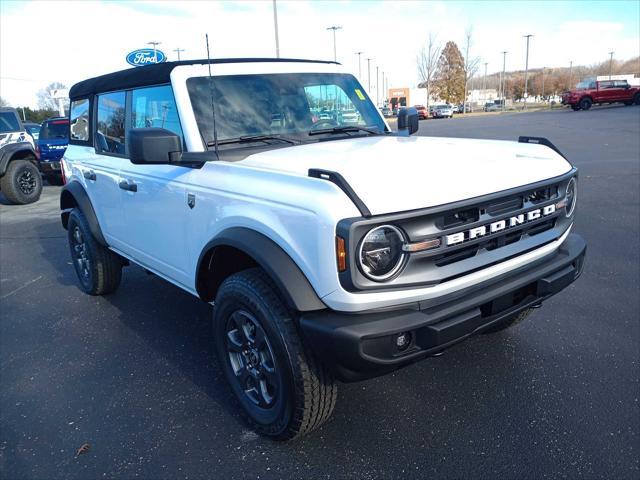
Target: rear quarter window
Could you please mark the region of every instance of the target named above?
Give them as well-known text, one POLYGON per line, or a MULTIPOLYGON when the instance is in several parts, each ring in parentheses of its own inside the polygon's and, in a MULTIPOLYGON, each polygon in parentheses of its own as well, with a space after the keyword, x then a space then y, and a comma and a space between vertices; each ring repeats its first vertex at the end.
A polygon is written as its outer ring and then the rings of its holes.
POLYGON ((70 141, 78 141, 85 142, 90 140, 89 130, 89 109, 90 103, 88 99, 80 99, 72 102, 70 110, 70 141))
POLYGON ((0 133, 18 132, 22 130, 19 122, 14 112, 10 111, 0 112, 0 133))

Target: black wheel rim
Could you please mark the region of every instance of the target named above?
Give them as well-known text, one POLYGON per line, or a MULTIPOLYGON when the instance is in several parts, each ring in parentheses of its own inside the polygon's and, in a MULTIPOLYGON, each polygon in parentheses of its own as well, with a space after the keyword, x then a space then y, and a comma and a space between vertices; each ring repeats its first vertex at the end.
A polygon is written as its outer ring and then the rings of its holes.
POLYGON ((276 403, 280 383, 272 348, 263 328, 253 315, 244 310, 236 310, 229 317, 226 324, 225 339, 228 360, 236 381, 246 397, 252 404, 265 409, 270 408, 276 403))
POLYGON ((37 180, 34 174, 28 169, 24 169, 19 175, 17 179, 18 186, 21 192, 26 195, 30 195, 36 190, 37 180))
POLYGON ((74 257, 74 261, 78 272, 84 282, 87 282, 90 278, 90 269, 91 265, 86 242, 79 226, 75 226, 72 235, 72 249, 74 257))

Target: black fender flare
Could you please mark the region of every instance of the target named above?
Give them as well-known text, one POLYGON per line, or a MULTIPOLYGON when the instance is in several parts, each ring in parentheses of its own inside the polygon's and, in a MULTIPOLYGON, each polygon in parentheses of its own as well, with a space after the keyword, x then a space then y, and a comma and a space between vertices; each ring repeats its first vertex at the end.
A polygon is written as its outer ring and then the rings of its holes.
POLYGON ((212 261, 214 257, 210 255, 216 248, 221 246, 232 247, 251 257, 270 277, 284 297, 289 307, 297 311, 312 311, 326 309, 326 305, 320 299, 304 274, 295 262, 281 247, 268 237, 252 229, 241 227, 232 227, 223 231, 205 245, 198 259, 196 274, 196 289, 198 294, 202 299, 206 287, 201 280, 202 269, 208 269, 213 265, 207 264, 207 257, 212 261))
POLYGON ((7 167, 9 163, 16 153, 28 153, 32 155, 35 163, 37 166, 37 160, 36 154, 33 148, 29 142, 20 142, 16 143, 13 143, 6 145, 0 149, 0 176, 3 176, 5 174, 7 167))
POLYGON ((98 220, 91 202, 87 193, 83 186, 77 181, 72 181, 64 186, 61 192, 60 197, 61 221, 64 228, 68 229, 68 220, 69 214, 72 208, 79 208, 87 220, 92 234, 98 243, 106 247, 108 245, 101 230, 98 220))

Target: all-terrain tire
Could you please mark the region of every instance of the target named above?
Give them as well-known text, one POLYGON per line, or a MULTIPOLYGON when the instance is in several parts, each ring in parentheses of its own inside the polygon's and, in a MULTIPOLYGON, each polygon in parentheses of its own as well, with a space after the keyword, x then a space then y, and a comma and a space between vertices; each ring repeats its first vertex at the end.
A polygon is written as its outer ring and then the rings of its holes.
POLYGON ((43 183, 41 175, 38 169, 30 160, 11 160, 8 165, 5 173, 0 180, 0 188, 8 201, 14 204, 25 204, 37 202, 40 197, 43 187, 43 183))
POLYGON ((90 295, 104 295, 114 292, 118 287, 121 281, 123 261, 121 257, 99 243, 92 234, 85 216, 79 209, 73 209, 70 213, 68 221, 68 239, 72 261, 82 289, 86 293, 90 295))
POLYGON ((574 111, 579 111, 581 109, 579 105, 577 104, 573 105, 571 105, 571 109, 574 111))
POLYGON ((289 440, 307 433, 319 427, 331 417, 337 398, 337 385, 328 370, 305 345, 299 333, 294 312, 290 312, 268 275, 260 268, 252 268, 232 275, 225 280, 217 293, 214 310, 214 325, 216 349, 220 365, 250 426, 258 433, 279 440, 289 440), (264 367, 261 372, 246 373, 264 367), (252 358, 259 359, 257 367, 252 358))
POLYGON ((529 308, 520 312, 507 317, 491 327, 483 331, 484 334, 489 334, 498 332, 504 330, 513 326, 525 320, 533 311, 533 309, 529 308))
POLYGON ((589 110, 591 107, 593 102, 592 101, 590 98, 583 98, 582 100, 581 98, 579 105, 582 110, 589 110))

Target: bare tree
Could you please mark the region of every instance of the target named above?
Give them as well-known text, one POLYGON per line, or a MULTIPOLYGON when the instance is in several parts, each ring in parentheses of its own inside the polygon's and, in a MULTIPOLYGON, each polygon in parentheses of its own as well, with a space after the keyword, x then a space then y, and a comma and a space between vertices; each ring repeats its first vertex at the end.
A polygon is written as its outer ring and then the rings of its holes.
POLYGON ((465 57, 464 64, 465 80, 464 87, 463 108, 463 112, 466 113, 467 93, 469 80, 471 79, 478 69, 478 65, 480 61, 479 57, 470 58, 469 53, 470 48, 472 43, 472 38, 473 28, 470 24, 465 33, 466 39, 465 57))
MULTIPOLYGON (((63 84, 59 82, 52 82, 44 88, 38 91, 37 96, 38 107, 42 109, 53 110, 58 111, 58 104, 57 100, 52 97, 51 92, 53 90, 67 89, 67 87, 63 84)), ((67 109, 68 105, 68 99, 63 100, 63 104, 67 109)))
POLYGON ((420 88, 426 88, 426 92, 427 102, 426 107, 428 112, 429 106, 430 91, 431 92, 438 60, 440 56, 441 50, 440 45, 436 43, 436 38, 430 32, 427 45, 422 47, 417 57, 417 65, 420 82, 418 86, 420 88))

